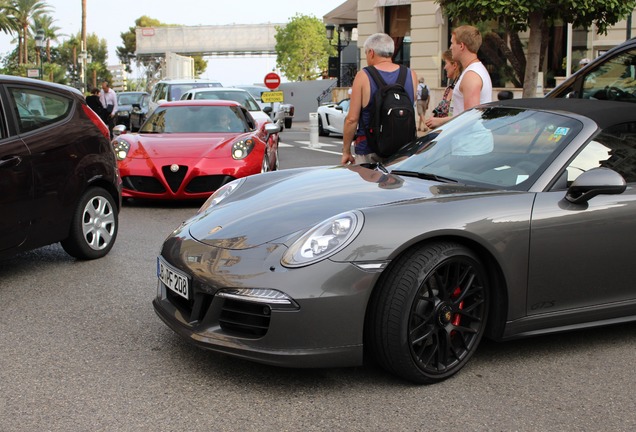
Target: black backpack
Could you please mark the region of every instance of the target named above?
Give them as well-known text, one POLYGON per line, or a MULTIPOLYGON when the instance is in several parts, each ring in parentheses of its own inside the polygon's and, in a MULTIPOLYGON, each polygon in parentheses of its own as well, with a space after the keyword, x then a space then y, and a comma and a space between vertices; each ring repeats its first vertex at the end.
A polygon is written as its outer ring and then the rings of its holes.
POLYGON ((423 84, 421 89, 421 93, 420 100, 426 101, 429 97, 429 91, 428 87, 424 84, 423 84))
POLYGON ((387 85, 375 67, 369 66, 365 68, 376 84, 378 88, 373 98, 371 117, 368 126, 365 130, 367 142, 372 151, 382 157, 387 157, 392 155, 403 146, 413 141, 416 137, 416 124, 413 103, 405 89, 406 78, 409 69, 401 64, 398 78, 395 84, 387 85))

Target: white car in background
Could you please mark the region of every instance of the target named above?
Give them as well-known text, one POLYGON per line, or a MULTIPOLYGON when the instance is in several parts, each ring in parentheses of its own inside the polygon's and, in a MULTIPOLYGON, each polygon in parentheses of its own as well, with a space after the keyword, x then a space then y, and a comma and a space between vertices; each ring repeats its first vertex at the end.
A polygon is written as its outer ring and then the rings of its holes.
POLYGON ((147 118, 161 103, 180 100, 184 92, 194 88, 208 88, 223 87, 220 82, 204 79, 164 79, 155 84, 151 93, 147 118))
POLYGON ((269 114, 270 110, 264 111, 261 107, 248 91, 242 89, 236 88, 214 87, 216 88, 198 88, 192 89, 186 92, 181 96, 181 100, 229 100, 238 102, 245 107, 256 121, 260 124, 272 121, 276 124, 283 130, 284 124, 284 112, 276 113, 272 118, 269 114))
POLYGON ((318 127, 320 136, 328 136, 331 134, 343 135, 344 121, 349 109, 350 99, 349 98, 342 100, 338 104, 333 103, 319 106, 317 110, 318 116, 318 127))
POLYGON ((279 102, 271 103, 262 102, 261 95, 264 92, 270 92, 271 90, 263 86, 249 85, 237 85, 236 88, 247 90, 255 99, 264 111, 271 106, 272 111, 277 115, 282 111, 283 112, 284 126, 286 128, 291 128, 295 109, 292 104, 278 103, 279 102))

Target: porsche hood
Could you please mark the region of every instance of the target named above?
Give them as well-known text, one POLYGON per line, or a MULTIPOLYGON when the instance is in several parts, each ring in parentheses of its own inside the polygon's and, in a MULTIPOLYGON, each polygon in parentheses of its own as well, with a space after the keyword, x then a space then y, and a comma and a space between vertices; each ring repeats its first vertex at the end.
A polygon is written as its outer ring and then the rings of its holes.
POLYGON ((436 182, 387 174, 358 166, 303 170, 291 170, 248 177, 243 185, 221 203, 194 217, 187 222, 190 234, 195 239, 207 245, 230 249, 246 249, 279 239, 309 228, 326 219, 346 211, 384 205, 418 199, 427 199, 488 192, 493 190, 453 184, 436 182))

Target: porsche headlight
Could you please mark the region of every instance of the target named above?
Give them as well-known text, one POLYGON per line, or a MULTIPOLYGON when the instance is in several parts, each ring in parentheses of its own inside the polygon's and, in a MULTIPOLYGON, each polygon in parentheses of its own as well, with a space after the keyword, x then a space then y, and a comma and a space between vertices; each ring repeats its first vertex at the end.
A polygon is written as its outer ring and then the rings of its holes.
POLYGON ((121 138, 118 137, 113 140, 113 144, 117 160, 124 160, 126 157, 130 149, 130 145, 125 139, 121 138))
POLYGON ((251 139, 246 139, 237 142, 233 144, 232 149, 232 155, 233 159, 238 160, 245 159, 243 158, 247 157, 254 147, 254 141, 251 139))
POLYGON ((209 208, 218 204, 230 195, 243 184, 246 178, 240 178, 224 185, 208 198, 205 203, 201 206, 197 212, 197 214, 204 212, 209 208))
POLYGON ((281 264, 286 267, 300 267, 315 263, 331 256, 344 248, 355 238, 362 228, 363 224, 363 216, 361 212, 355 211, 350 211, 333 217, 322 222, 309 230, 296 241, 291 246, 282 257, 281 264))

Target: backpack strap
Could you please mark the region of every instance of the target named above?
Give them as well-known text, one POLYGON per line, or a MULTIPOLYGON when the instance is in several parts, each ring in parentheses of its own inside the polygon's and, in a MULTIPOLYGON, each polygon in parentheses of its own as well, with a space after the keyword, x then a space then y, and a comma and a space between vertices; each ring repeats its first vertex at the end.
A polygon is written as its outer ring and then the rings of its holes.
POLYGON ((369 74, 374 81, 379 90, 380 90, 388 85, 387 84, 378 71, 374 66, 368 66, 364 68, 369 74))
POLYGON ((401 85, 401 86, 405 88, 406 81, 408 69, 407 67, 403 65, 399 65, 399 74, 396 83, 401 85))
MULTIPOLYGON (((378 71, 374 66, 368 66, 364 68, 369 74, 375 82, 377 87, 380 89, 387 86, 387 84, 378 71)), ((398 78, 395 84, 399 84, 405 87, 407 77, 408 69, 405 65, 399 65, 399 71, 398 78)))

